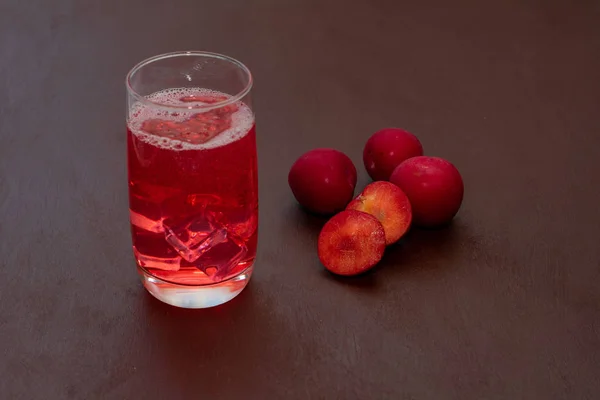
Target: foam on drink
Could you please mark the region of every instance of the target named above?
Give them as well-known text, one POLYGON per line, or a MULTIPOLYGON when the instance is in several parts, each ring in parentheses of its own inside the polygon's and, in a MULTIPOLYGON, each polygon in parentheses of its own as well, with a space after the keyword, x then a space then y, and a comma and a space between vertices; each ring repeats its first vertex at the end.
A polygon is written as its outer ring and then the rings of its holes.
POLYGON ((234 103, 239 109, 231 115, 231 127, 205 142, 196 144, 174 138, 159 136, 142 130, 142 125, 146 120, 159 119, 180 122, 190 118, 199 113, 207 112, 218 108, 220 106, 210 107, 212 103, 207 103, 200 101, 182 101, 182 98, 191 97, 223 98, 227 99, 232 97, 217 91, 201 88, 175 88, 160 91, 147 96, 147 100, 166 106, 178 106, 187 108, 168 110, 146 105, 138 102, 132 106, 128 126, 132 133, 140 140, 153 146, 174 151, 195 150, 203 150, 216 148, 227 145, 240 139, 248 133, 254 124, 254 115, 251 109, 240 101, 234 103), (208 106, 208 108, 199 108, 199 106, 208 106))

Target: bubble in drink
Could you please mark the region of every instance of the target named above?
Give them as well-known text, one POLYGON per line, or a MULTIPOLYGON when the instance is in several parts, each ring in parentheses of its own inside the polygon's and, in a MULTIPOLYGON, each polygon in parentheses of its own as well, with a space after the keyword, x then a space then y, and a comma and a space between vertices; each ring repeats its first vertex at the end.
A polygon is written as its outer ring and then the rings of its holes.
POLYGON ((218 282, 238 274, 253 263, 256 252, 257 232, 257 175, 254 116, 250 108, 240 101, 223 106, 218 105, 231 97, 221 93, 199 87, 162 90, 147 97, 154 103, 185 106, 176 112, 168 111, 138 103, 134 105, 128 125, 128 134, 130 209, 134 254, 139 265, 155 276, 172 283, 196 285, 218 282))

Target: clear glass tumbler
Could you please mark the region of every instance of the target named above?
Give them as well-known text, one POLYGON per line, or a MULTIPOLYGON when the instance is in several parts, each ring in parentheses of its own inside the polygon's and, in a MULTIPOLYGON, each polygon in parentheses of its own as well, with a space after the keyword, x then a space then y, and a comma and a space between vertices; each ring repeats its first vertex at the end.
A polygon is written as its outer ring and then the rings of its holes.
POLYGON ((255 121, 251 101, 252 76, 248 68, 235 59, 215 53, 189 51, 159 55, 142 61, 127 74, 127 139, 130 216, 133 250, 143 284, 152 295, 165 303, 186 308, 204 308, 218 305, 228 301, 241 292, 251 277, 257 244, 258 202, 257 163, 255 121))

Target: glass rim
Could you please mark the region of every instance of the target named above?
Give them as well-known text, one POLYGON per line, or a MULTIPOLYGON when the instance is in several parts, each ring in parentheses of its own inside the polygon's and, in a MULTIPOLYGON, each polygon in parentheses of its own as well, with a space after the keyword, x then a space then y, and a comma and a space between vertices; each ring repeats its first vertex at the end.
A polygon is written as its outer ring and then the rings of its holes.
POLYGON ((218 53, 203 51, 175 51, 156 55, 142 60, 130 69, 126 76, 125 82, 128 93, 138 101, 147 105, 164 109, 187 110, 206 110, 220 108, 234 103, 245 97, 251 91, 253 84, 253 78, 252 74, 247 66, 238 60, 226 55, 218 53), (191 106, 187 105, 169 105, 150 100, 146 96, 142 95, 135 90, 132 85, 131 80, 134 74, 144 67, 154 62, 170 58, 181 57, 190 57, 188 56, 204 57, 223 60, 235 65, 247 75, 248 81, 244 88, 236 94, 224 100, 215 103, 191 106))

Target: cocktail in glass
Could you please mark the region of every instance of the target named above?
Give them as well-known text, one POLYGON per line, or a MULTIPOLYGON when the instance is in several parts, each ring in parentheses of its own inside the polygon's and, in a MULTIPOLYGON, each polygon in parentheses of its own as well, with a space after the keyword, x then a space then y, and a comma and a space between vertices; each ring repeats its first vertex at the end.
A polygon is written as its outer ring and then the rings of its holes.
POLYGON ((204 52, 179 52, 161 55, 145 60, 133 68, 127 76, 127 139, 130 215, 133 250, 143 284, 150 293, 163 302, 186 308, 203 308, 222 304, 239 294, 247 284, 252 273, 257 244, 258 202, 256 136, 250 93, 253 81, 249 70, 241 63, 227 56, 204 52))

